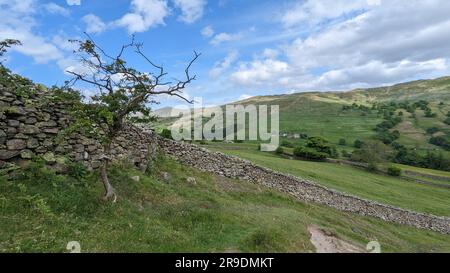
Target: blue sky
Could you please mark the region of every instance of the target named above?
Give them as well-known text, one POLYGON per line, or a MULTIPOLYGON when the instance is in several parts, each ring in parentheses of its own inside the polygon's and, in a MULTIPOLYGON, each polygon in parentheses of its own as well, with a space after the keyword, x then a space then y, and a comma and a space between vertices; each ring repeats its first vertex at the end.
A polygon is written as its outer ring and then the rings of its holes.
MULTIPOLYGON (((69 77, 65 71, 78 67, 68 39, 83 38, 83 32, 87 32, 109 52, 116 52, 122 44, 128 42, 131 34, 135 34, 137 41, 144 42, 144 50, 154 62, 164 65, 173 77, 181 76, 186 63, 192 56, 193 49, 203 54, 192 70, 199 79, 186 89, 186 93, 190 98, 201 97, 206 104, 220 104, 256 95, 310 91, 343 90, 389 84, 423 78, 430 78, 449 75, 450 29, 450 0, 289 0, 284 1, 264 0, 123 0, 105 1, 83 0, 0 0, 0 39, 15 38, 23 41, 23 46, 15 48, 8 54, 6 65, 14 71, 46 85, 61 84, 69 77)), ((150 69, 137 58, 131 58, 130 62, 143 71, 150 69)), ((179 100, 162 97, 161 106, 181 104, 179 100)), ((90 94, 94 92, 83 87, 83 92, 90 94)))

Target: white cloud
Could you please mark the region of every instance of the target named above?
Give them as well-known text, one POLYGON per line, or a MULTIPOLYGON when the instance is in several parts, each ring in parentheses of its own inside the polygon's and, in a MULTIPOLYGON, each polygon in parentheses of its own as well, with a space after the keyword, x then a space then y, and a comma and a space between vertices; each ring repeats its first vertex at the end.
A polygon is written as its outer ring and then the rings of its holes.
POLYGON ((12 50, 31 57, 38 63, 46 63, 50 61, 58 60, 64 57, 61 51, 52 43, 42 36, 37 35, 33 33, 33 29, 37 24, 33 18, 38 6, 36 1, 32 0, 0 0, 0 40, 9 38, 20 40, 23 45, 15 47, 12 50))
POLYGON ((210 38, 215 34, 213 33, 215 33, 213 28, 211 27, 213 26, 206 26, 206 27, 202 29, 201 33, 203 37, 210 38))
POLYGON ((62 32, 58 34, 53 36, 52 41, 52 43, 58 47, 60 49, 71 53, 78 48, 78 45, 69 41, 69 39, 81 39, 78 37, 68 36, 68 35, 62 32))
POLYGON ((99 17, 93 14, 88 14, 82 18, 83 21, 86 25, 86 32, 91 33, 97 34, 102 32, 106 30, 107 26, 99 17))
POLYGON ((360 10, 364 10, 372 6, 381 4, 381 0, 359 0, 355 1, 341 0, 309 0, 305 1, 299 1, 287 10, 281 19, 282 23, 287 27, 295 26, 301 24, 316 24, 327 19, 333 19, 352 12, 360 10))
POLYGON ((275 83, 281 80, 280 77, 289 73, 290 67, 288 63, 276 60, 270 59, 266 59, 264 60, 256 60, 249 63, 245 63, 241 64, 237 70, 231 74, 231 78, 235 83, 246 86, 257 86, 265 84, 269 82, 275 83))
POLYGON ((238 52, 236 51, 232 51, 221 61, 216 63, 213 68, 209 71, 209 75, 212 79, 216 79, 217 78, 222 74, 236 61, 238 56, 238 52))
POLYGON ((81 5, 81 0, 66 0, 66 3, 71 6, 76 5, 81 5))
POLYGON ((213 46, 218 46, 223 43, 226 42, 236 41, 241 39, 243 37, 242 33, 231 34, 223 32, 216 35, 211 39, 210 44, 215 45, 213 46))
POLYGON ((274 49, 266 48, 265 50, 264 48, 263 54, 262 52, 263 57, 271 59, 273 59, 277 58, 280 52, 278 50, 274 49))
POLYGON ((187 23, 192 23, 199 19, 203 16, 204 8, 207 3, 206 0, 173 0, 175 7, 181 9, 181 14, 179 17, 180 20, 187 23))
POLYGON ((120 19, 115 22, 115 24, 122 27, 126 27, 130 33, 141 32, 147 31, 151 27, 158 25, 165 25, 164 18, 169 15, 169 9, 166 0, 132 0, 131 4, 131 8, 132 12, 126 14, 120 19))
MULTIPOLYGON (((450 1, 439 0, 413 1, 392 0, 388 1, 358 1, 348 2, 336 1, 326 7, 327 0, 302 2, 298 5, 310 7, 296 17, 311 25, 364 7, 364 12, 350 16, 315 29, 304 38, 298 38, 289 45, 282 48, 284 50, 278 55, 266 49, 262 54, 262 59, 242 63, 230 76, 235 83, 250 86, 267 86, 287 89, 320 90, 346 89, 358 86, 373 86, 394 83, 422 78, 437 77, 450 74, 450 59, 448 55, 450 51, 450 20, 447 13, 450 9, 450 1), (275 62, 283 62, 288 69, 271 69, 268 61, 275 62)), ((292 13, 289 9, 286 14, 292 13)))
POLYGON ((64 16, 68 16, 70 13, 67 9, 56 4, 52 2, 53 3, 48 3, 44 5, 44 7, 49 13, 54 14, 58 14, 64 16))
POLYGON ((434 73, 442 71, 448 71, 449 68, 444 59, 436 59, 422 62, 414 62, 405 60, 399 62, 386 64, 379 61, 373 61, 363 65, 329 71, 320 76, 313 85, 318 86, 333 86, 339 89, 351 88, 359 86, 368 86, 389 84, 398 82, 398 79, 407 80, 413 80, 418 75, 427 75, 432 77, 434 73))

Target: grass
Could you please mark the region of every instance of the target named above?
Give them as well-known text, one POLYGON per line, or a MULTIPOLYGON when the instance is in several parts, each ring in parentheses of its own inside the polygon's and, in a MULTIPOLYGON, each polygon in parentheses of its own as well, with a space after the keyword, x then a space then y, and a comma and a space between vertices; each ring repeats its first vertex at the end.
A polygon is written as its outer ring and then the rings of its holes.
POLYGON ((241 147, 237 144, 221 144, 218 143, 207 146, 212 150, 221 151, 228 154, 237 156, 251 161, 261 166, 285 173, 312 180, 320 184, 337 190, 355 195, 366 199, 373 200, 403 208, 441 216, 450 216, 450 189, 436 187, 428 185, 424 185, 406 181, 402 179, 374 173, 350 166, 331 163, 302 161, 286 159, 271 153, 263 153, 247 146, 241 147))
POLYGON ((427 175, 431 175, 435 176, 449 178, 450 180, 450 172, 447 172, 438 170, 422 168, 415 167, 406 165, 396 164, 391 164, 394 165, 400 168, 405 171, 410 171, 421 174, 427 175))
POLYGON ((450 252, 450 237, 442 234, 384 222, 380 220, 337 211, 321 205, 303 203, 285 195, 253 184, 214 176, 183 166, 171 160, 163 159, 146 175, 128 166, 116 166, 110 169, 110 178, 118 193, 118 202, 114 204, 102 202, 100 198, 102 190, 97 173, 85 173, 79 170, 63 176, 37 163, 0 177, 0 252, 67 252, 66 246, 69 241, 80 241, 82 252, 313 252, 315 247, 310 243, 307 225, 315 224, 335 234, 341 238, 363 247, 371 240, 379 241, 384 252, 450 252), (167 172, 171 175, 168 181, 162 180, 159 172, 167 172), (196 184, 188 183, 186 177, 196 177, 196 184), (140 175, 140 182, 135 182, 130 177, 140 175))

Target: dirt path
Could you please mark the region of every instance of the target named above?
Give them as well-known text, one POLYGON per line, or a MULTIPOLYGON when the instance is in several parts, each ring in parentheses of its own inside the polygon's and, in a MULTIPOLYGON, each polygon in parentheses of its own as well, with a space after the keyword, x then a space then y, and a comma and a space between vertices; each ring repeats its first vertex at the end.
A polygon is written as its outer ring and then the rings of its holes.
POLYGON ((307 228, 311 235, 311 242, 315 247, 317 253, 363 253, 368 252, 364 249, 342 240, 326 232, 315 226, 312 225, 307 228))

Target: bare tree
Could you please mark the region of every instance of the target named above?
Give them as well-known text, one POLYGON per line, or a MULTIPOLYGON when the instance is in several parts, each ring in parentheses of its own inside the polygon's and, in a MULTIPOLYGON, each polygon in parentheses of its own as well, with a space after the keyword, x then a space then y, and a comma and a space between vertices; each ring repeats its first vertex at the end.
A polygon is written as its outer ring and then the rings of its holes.
POLYGON ((180 80, 165 81, 167 74, 162 66, 154 63, 143 53, 143 44, 135 42, 134 36, 129 44, 123 45, 116 56, 107 53, 86 34, 88 38, 84 41, 76 40, 70 40, 80 47, 74 52, 80 59, 82 66, 79 70, 66 71, 75 77, 67 84, 72 86, 78 82, 83 82, 98 88, 99 94, 92 97, 93 103, 81 104, 78 110, 83 124, 92 125, 92 129, 102 127, 102 143, 104 150, 103 161, 101 167, 101 179, 105 189, 105 200, 116 200, 116 194, 108 179, 107 170, 110 159, 109 155, 111 148, 111 143, 121 130, 126 119, 132 114, 140 114, 147 117, 151 111, 148 105, 155 102, 155 97, 161 95, 175 96, 189 103, 193 103, 185 97, 181 91, 197 77, 190 74, 190 68, 200 55, 194 51, 194 55, 187 65, 184 71, 184 79, 180 80), (149 66, 148 72, 141 72, 129 65, 123 56, 130 51, 138 56, 149 66))

